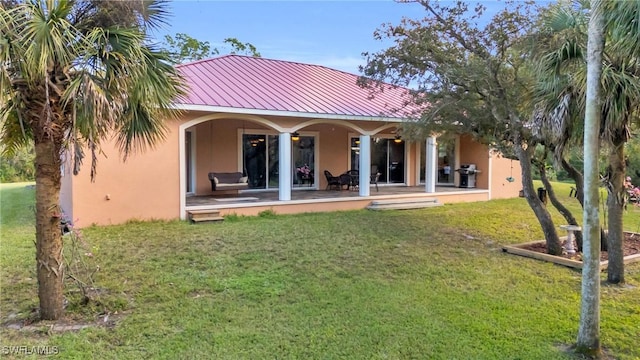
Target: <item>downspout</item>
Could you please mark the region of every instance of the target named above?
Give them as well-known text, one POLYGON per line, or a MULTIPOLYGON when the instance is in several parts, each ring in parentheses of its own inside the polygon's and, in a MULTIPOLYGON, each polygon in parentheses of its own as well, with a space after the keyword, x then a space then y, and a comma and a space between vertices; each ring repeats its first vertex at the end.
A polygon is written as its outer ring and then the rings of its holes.
POLYGON ((488 167, 488 175, 487 173, 488 179, 488 200, 492 200, 492 192, 493 174, 492 176, 493 170, 493 150, 489 148, 488 167))
POLYGON ((186 220, 186 166, 185 162, 186 148, 186 138, 185 133, 186 129, 181 126, 179 128, 179 195, 179 216, 180 220, 186 220))

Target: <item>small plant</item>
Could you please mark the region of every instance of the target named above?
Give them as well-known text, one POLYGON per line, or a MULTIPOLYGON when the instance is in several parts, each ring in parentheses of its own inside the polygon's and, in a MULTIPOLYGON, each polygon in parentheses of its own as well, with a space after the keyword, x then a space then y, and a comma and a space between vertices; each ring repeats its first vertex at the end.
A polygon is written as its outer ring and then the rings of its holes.
POLYGON ((266 210, 265 210, 259 213, 258 216, 264 218, 271 218, 276 216, 276 212, 274 210, 270 209, 266 210))
POLYGON ((296 169, 298 174, 299 175, 303 177, 309 177, 311 172, 311 171, 310 167, 306 164, 296 169))
MULTIPOLYGON (((81 231, 73 227, 73 223, 63 216, 61 223, 61 229, 63 236, 63 257, 65 264, 65 272, 64 281, 68 284, 74 284, 80 292, 81 296, 80 304, 85 305, 89 304, 92 300, 96 300, 93 296, 98 293, 95 285, 94 276, 101 268, 95 264, 94 255, 89 245, 83 237, 81 231)), ((68 292, 73 292, 66 284, 64 285, 68 292)))
POLYGON ((240 218, 240 216, 239 215, 235 213, 231 213, 224 216, 225 221, 230 222, 235 222, 239 220, 240 218))

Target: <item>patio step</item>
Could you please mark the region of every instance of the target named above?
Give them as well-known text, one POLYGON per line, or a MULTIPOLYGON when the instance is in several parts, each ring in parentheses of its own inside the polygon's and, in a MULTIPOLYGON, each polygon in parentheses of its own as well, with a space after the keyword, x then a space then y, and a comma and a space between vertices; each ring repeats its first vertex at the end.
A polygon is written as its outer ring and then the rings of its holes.
POLYGON ((444 205, 435 198, 408 198, 406 199, 398 199, 380 200, 372 201, 368 207, 367 205, 367 209, 372 210, 380 210, 403 209, 414 209, 439 206, 444 205))
POLYGON ((201 222, 214 221, 222 221, 225 219, 220 215, 220 211, 216 210, 189 210, 188 213, 189 220, 193 223, 201 222))

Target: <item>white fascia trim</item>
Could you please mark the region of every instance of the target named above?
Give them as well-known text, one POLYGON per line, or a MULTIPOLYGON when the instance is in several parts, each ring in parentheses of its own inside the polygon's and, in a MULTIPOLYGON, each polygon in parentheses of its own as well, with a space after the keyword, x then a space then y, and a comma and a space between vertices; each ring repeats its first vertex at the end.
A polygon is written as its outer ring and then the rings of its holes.
POLYGON ((174 104, 172 107, 179 110, 228 113, 239 114, 248 114, 262 116, 274 116, 297 117, 309 118, 332 119, 346 120, 363 121, 396 122, 400 123, 409 119, 397 118, 399 117, 369 116, 346 115, 332 114, 327 114, 304 112, 252 109, 203 105, 181 104, 174 104))

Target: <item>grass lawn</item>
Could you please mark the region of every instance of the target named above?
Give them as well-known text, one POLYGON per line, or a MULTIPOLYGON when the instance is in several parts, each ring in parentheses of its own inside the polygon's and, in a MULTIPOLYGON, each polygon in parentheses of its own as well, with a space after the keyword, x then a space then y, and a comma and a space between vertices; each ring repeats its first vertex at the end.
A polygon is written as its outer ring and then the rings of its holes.
MULTIPOLYGON (((580 273, 569 268, 503 253, 500 246, 543 238, 539 225, 523 198, 413 210, 374 212, 368 210, 330 213, 228 218, 224 223, 190 225, 185 222, 137 222, 119 226, 93 227, 82 230, 94 256, 86 260, 101 266, 94 278, 102 293, 90 307, 79 306, 77 293, 69 292, 68 319, 101 320, 106 312, 115 325, 90 328, 74 332, 25 331, 0 328, 0 350, 7 346, 56 346, 59 358, 142 359, 572 359, 562 348, 575 342, 579 322, 580 273)), ((0 188, 1 203, 0 254, 0 323, 31 318, 37 305, 34 247, 33 189, 23 184, 3 184, 0 188)), ((627 286, 602 286, 601 336, 604 347, 615 359, 640 359, 640 264, 626 266, 627 286)), ((640 230, 640 208, 630 208, 625 216, 626 230, 640 230)), ((577 200, 568 198, 569 184, 559 184, 558 193, 578 212, 577 200)), ((558 225, 565 223, 553 212, 558 225)))

